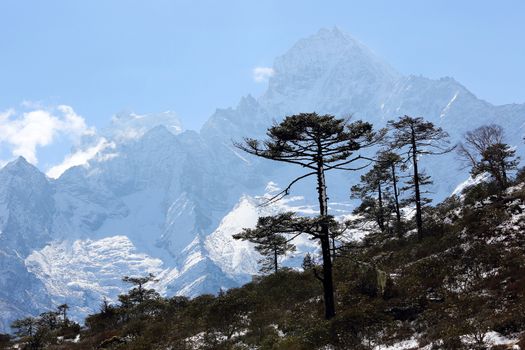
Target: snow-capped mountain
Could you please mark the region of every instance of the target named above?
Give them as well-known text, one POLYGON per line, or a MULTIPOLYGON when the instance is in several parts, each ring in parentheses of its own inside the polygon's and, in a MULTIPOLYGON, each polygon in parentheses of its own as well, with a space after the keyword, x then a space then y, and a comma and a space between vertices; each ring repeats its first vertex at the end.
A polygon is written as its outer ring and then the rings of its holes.
POLYGON ((54 209, 53 190, 45 176, 21 157, 0 170, 0 241, 0 306, 0 329, 9 329, 9 321, 25 313, 35 313, 50 304, 49 295, 41 281, 27 270, 24 259, 35 249, 41 249, 51 240, 50 236, 54 209))
MULTIPOLYGON (((283 186, 301 170, 250 157, 234 147, 231 141, 246 137, 263 137, 267 127, 287 114, 315 111, 367 120, 380 127, 388 120, 405 114, 425 117, 448 131, 456 142, 464 132, 481 125, 494 122, 505 127, 509 144, 521 144, 525 119, 525 104, 494 106, 477 98, 452 78, 436 80, 413 76, 403 76, 355 39, 337 29, 323 29, 313 36, 301 40, 286 53, 275 60, 273 76, 265 93, 258 98, 243 96, 237 107, 217 110, 199 132, 185 131, 174 113, 151 115, 121 114, 113 119, 113 126, 101 133, 113 146, 106 147, 86 165, 70 168, 57 179, 50 179, 21 158, 0 169, 0 283, 0 331, 8 331, 9 321, 28 314, 36 314, 64 302, 72 306, 72 315, 78 320, 97 309, 103 298, 113 301, 127 288, 120 280, 123 275, 139 275, 151 272, 157 274, 156 288, 165 295, 212 293, 246 282, 256 273, 258 256, 248 243, 233 240, 231 236, 242 228, 255 225, 258 216, 289 209, 311 214, 315 209, 315 196, 311 196, 310 182, 300 184, 291 192, 304 198, 291 198, 270 207, 257 206, 263 195, 275 191, 275 186, 283 186)), ((424 166, 434 178, 434 197, 441 200, 468 176, 451 154, 430 161, 423 159, 424 166)), ((359 174, 340 173, 327 178, 332 212, 339 214, 348 213, 348 190, 359 174)), ((299 246, 296 258, 290 257, 288 263, 294 265, 299 262, 301 252, 315 250, 314 242, 305 239, 297 242, 299 246)))

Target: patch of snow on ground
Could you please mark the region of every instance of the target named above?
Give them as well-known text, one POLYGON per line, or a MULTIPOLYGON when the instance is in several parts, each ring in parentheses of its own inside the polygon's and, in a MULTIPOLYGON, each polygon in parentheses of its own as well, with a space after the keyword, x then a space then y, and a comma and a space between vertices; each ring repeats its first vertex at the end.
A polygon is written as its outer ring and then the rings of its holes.
POLYGON ((416 349, 419 347, 419 343, 416 339, 412 338, 412 339, 401 341, 389 346, 381 345, 376 346, 372 349, 377 350, 401 350, 416 349))
MULTIPOLYGON (((506 337, 497 332, 493 331, 490 331, 486 333, 484 340, 485 345, 489 346, 493 346, 504 345, 508 347, 506 348, 513 349, 519 349, 519 346, 517 345, 518 339, 506 337)), ((462 336, 462 341, 467 344, 474 344, 475 342, 473 338, 469 336, 462 336)))

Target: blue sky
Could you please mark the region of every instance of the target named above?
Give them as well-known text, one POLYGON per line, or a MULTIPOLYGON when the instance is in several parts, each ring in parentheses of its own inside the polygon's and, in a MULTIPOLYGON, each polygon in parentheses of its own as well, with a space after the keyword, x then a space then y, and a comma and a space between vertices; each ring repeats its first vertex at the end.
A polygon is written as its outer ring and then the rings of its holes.
MULTIPOLYGON (((14 118, 22 111, 40 108, 53 109, 60 105, 71 106, 85 121, 87 127, 105 127, 113 114, 123 110, 145 113, 171 110, 176 112, 186 128, 198 129, 216 108, 234 106, 242 95, 250 93, 256 96, 264 91, 265 83, 253 81, 253 68, 260 66, 271 66, 274 58, 283 53, 300 38, 313 34, 323 27, 337 26, 363 42, 402 73, 419 74, 433 78, 453 76, 478 96, 496 104, 525 102, 525 1, 454 1, 448 0, 408 1, 328 1, 294 0, 257 1, 247 0, 230 1, 98 0, 81 1, 59 0, 2 0, 0 4, 0 114, 14 108, 14 118)), ((35 148, 45 161, 38 163, 45 168, 63 157, 72 140, 58 136, 48 143, 36 144, 35 148)), ((4 160, 13 149, 0 142, 0 158, 4 160)), ((62 134, 70 134, 71 125, 63 125, 62 134)))

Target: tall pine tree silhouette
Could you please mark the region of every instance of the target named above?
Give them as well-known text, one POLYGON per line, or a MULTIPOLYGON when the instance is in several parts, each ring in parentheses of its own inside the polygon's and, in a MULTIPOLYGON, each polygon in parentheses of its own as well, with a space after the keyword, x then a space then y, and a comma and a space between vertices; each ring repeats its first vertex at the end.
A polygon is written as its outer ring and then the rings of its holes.
POLYGON ((262 265, 261 271, 266 273, 272 271, 277 272, 279 267, 278 261, 280 257, 292 252, 296 249, 294 245, 289 242, 292 240, 284 236, 280 229, 283 223, 292 219, 292 213, 286 213, 276 216, 268 216, 259 218, 255 229, 250 229, 246 228, 240 233, 233 235, 233 239, 238 239, 247 240, 255 244, 255 249, 264 257, 261 261, 262 265))
POLYGON ((350 123, 346 120, 336 118, 330 115, 319 115, 315 113, 303 113, 286 117, 282 122, 271 127, 267 132, 268 139, 262 141, 249 138, 245 138, 243 143, 236 143, 237 147, 249 153, 266 159, 298 165, 308 170, 307 173, 296 178, 281 192, 271 200, 277 200, 288 194, 292 186, 299 181, 310 176, 316 176, 320 218, 318 235, 321 247, 323 270, 322 280, 324 293, 325 313, 326 320, 335 317, 335 308, 330 239, 329 229, 330 225, 325 173, 332 170, 356 170, 363 167, 352 167, 352 163, 365 158, 355 152, 377 142, 379 137, 374 132, 371 124, 360 121, 350 123))
POLYGON ((421 186, 431 183, 430 177, 424 174, 419 168, 419 157, 429 155, 437 155, 447 153, 452 151, 455 147, 450 147, 449 136, 446 132, 432 123, 419 117, 416 118, 404 115, 396 121, 390 120, 387 125, 394 130, 391 140, 391 147, 402 151, 401 155, 405 157, 405 161, 412 161, 412 179, 409 183, 409 187, 413 190, 414 195, 412 201, 416 207, 416 222, 418 238, 420 241, 423 236, 423 228, 422 209, 425 203, 425 199, 421 195, 421 186))

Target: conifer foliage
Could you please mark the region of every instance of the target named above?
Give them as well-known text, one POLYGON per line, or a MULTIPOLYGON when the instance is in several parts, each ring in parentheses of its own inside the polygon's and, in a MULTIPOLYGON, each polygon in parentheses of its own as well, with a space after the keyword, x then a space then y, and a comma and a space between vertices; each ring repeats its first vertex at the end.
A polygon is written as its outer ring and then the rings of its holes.
POLYGON ((15 334, 25 345, 22 349, 39 349, 48 348, 48 346, 57 342, 57 339, 75 338, 80 332, 80 325, 70 320, 67 316, 68 305, 64 303, 58 306, 54 311, 52 310, 41 313, 38 317, 27 317, 15 321, 10 325, 15 334))
POLYGON ((154 299, 160 297, 160 296, 154 289, 148 288, 145 285, 150 282, 155 282, 155 276, 150 273, 146 276, 124 276, 122 280, 134 286, 127 294, 119 295, 119 300, 123 305, 130 306, 137 304, 140 304, 147 300, 154 299))
POLYGON ((419 161, 421 156, 445 154, 452 151, 455 147, 451 147, 448 133, 437 127, 432 122, 426 121, 418 116, 416 118, 405 115, 396 121, 392 120, 388 122, 388 126, 394 131, 391 137, 391 147, 400 151, 402 156, 406 162, 411 162, 413 174, 412 180, 408 182, 407 189, 413 190, 413 197, 409 200, 416 206, 416 222, 418 237, 421 241, 423 234, 423 228, 422 209, 430 200, 424 197, 421 187, 432 183, 429 176, 419 169, 419 161))
POLYGON ((307 177, 316 176, 319 207, 319 214, 321 218, 318 236, 321 244, 323 272, 322 280, 324 292, 325 312, 326 319, 332 319, 335 314, 335 307, 332 268, 332 258, 330 240, 328 202, 325 173, 331 170, 356 170, 362 167, 353 167, 352 163, 365 158, 361 155, 355 153, 378 142, 378 135, 374 132, 371 124, 360 121, 350 123, 346 120, 336 118, 330 115, 319 115, 315 113, 305 113, 286 117, 282 122, 268 129, 267 133, 268 139, 262 141, 248 138, 242 143, 235 144, 237 147, 249 153, 266 159, 298 165, 307 169, 307 173, 294 179, 284 190, 272 199, 277 199, 288 194, 293 184, 307 177))
POLYGON ((261 272, 266 273, 272 271, 277 272, 279 267, 279 258, 287 254, 295 251, 295 246, 289 242, 292 240, 282 234, 288 232, 290 228, 288 224, 294 214, 286 213, 281 215, 275 216, 259 217, 256 229, 245 229, 240 233, 233 235, 235 239, 247 240, 255 244, 255 249, 263 256, 261 272), (285 226, 283 229, 283 223, 285 226))

